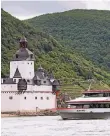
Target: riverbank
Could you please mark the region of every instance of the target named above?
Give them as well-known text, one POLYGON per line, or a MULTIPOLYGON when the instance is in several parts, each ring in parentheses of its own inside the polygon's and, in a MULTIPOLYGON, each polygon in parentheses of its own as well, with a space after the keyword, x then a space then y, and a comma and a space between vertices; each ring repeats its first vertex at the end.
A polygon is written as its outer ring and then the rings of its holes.
POLYGON ((58 116, 59 115, 57 111, 58 110, 41 110, 37 112, 33 111, 24 111, 10 112, 2 112, 1 115, 2 118, 7 117, 17 117, 30 116, 58 116))

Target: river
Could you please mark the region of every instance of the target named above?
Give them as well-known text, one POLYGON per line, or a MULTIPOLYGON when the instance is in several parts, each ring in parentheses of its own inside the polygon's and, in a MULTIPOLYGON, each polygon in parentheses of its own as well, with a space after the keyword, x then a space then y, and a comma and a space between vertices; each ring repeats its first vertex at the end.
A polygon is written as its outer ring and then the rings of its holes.
POLYGON ((39 116, 35 117, 18 117, 2 118, 1 121, 1 136, 110 136, 110 120, 67 120, 63 121, 59 116, 39 116))

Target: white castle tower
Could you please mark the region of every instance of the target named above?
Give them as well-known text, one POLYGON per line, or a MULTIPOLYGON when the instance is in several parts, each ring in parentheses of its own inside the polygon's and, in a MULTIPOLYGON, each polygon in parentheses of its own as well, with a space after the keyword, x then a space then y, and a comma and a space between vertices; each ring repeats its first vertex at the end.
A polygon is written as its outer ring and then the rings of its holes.
POLYGON ((56 108, 56 93, 58 90, 59 82, 55 79, 51 73, 49 74, 40 66, 37 71, 34 72, 34 62, 35 58, 33 53, 27 48, 27 41, 25 37, 20 40, 20 45, 19 49, 15 54, 12 59, 10 63, 10 76, 7 78, 2 78, 1 85, 1 111, 3 112, 7 112, 26 111, 36 111, 36 109, 51 109, 56 108))
POLYGON ((19 49, 14 56, 11 62, 10 63, 10 78, 12 78, 17 75, 17 73, 22 77, 20 78, 28 79, 32 79, 34 76, 34 57, 33 53, 29 50, 28 51, 27 45, 27 41, 25 37, 21 39, 20 42, 20 47, 19 49))

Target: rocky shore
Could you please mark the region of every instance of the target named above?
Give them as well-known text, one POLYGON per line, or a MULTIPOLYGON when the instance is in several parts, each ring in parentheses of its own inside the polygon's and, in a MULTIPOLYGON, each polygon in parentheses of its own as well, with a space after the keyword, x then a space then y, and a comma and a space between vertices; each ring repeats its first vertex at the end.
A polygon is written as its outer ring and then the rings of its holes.
POLYGON ((10 112, 3 112, 1 113, 1 117, 16 117, 29 116, 55 116, 59 115, 57 111, 55 110, 41 110, 37 112, 33 111, 24 111, 10 112))

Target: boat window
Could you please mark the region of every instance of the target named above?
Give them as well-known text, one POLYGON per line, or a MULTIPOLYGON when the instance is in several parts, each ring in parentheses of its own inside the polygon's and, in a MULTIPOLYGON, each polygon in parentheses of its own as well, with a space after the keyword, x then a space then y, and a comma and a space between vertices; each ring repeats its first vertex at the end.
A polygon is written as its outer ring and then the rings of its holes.
POLYGON ((101 93, 97 96, 102 97, 103 97, 103 93, 101 93))
POLYGON ((94 105, 89 107, 91 108, 110 108, 110 104, 93 104, 94 105))
POLYGON ((104 97, 108 97, 109 96, 108 93, 104 93, 103 96, 104 97))
POLYGON ((83 108, 89 108, 91 106, 87 105, 84 105, 83 108))
POLYGON ((70 104, 69 106, 68 104, 68 108, 71 108, 70 104))
POLYGON ((89 94, 85 94, 85 97, 108 97, 110 95, 107 93, 103 93, 105 94, 101 93, 91 93, 89 94))
POLYGON ((69 108, 76 108, 76 105, 70 104, 72 105, 68 105, 69 108))

